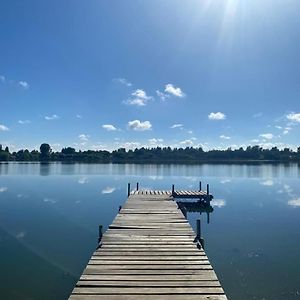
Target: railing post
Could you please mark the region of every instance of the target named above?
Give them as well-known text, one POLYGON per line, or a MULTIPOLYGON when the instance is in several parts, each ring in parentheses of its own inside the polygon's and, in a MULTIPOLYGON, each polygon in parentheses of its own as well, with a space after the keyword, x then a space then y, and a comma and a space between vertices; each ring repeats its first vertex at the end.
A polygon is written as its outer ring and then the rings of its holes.
POLYGON ((202 184, 200 180, 199 183, 199 193, 202 189, 202 184))
POLYGON ((130 195, 130 183, 128 183, 128 193, 127 194, 129 198, 130 195))
POLYGON ((175 190, 174 184, 172 184, 172 196, 174 196, 175 190))
POLYGON ((137 192, 139 189, 139 183, 137 181, 136 188, 137 192))
POLYGON ((207 184, 207 195, 209 195, 209 184, 207 184))

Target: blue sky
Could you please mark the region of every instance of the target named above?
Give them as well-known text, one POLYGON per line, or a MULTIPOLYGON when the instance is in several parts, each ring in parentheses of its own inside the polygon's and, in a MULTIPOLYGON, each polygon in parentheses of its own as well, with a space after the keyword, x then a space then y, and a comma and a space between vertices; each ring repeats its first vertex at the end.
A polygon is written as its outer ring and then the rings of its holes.
POLYGON ((202 145, 205 149, 235 147, 258 144, 263 146, 294 147, 300 145, 300 2, 296 0, 200 0, 196 1, 166 0, 139 1, 135 0, 85 1, 18 1, 11 0, 0 2, 0 143, 9 146, 11 150, 38 148, 41 143, 48 142, 55 151, 70 145, 78 149, 106 149, 163 146, 181 147, 202 145))

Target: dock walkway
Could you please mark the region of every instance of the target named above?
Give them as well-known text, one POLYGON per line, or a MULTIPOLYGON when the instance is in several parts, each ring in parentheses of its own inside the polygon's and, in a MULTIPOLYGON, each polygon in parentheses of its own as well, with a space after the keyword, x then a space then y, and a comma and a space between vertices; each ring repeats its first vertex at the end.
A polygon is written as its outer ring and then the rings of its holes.
POLYGON ((101 247, 95 251, 72 293, 69 299, 74 300, 157 300, 201 300, 205 299, 216 300, 223 300, 227 299, 214 271, 203 249, 199 249, 194 241, 196 235, 174 200, 171 192, 155 191, 147 192, 138 191, 131 194, 118 214, 103 236, 101 242, 101 247))

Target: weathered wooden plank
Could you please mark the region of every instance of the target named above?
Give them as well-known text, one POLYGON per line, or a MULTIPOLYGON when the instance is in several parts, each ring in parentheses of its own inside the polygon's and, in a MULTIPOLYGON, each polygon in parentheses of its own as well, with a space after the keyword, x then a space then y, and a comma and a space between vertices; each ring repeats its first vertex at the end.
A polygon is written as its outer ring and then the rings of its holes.
POLYGON ((120 255, 127 256, 197 256, 201 255, 194 251, 187 251, 173 250, 175 251, 167 250, 160 250, 144 251, 138 250, 134 251, 132 250, 128 251, 116 250, 115 251, 108 249, 105 250, 107 251, 97 251, 93 254, 96 256, 97 255, 102 255, 104 254, 108 256, 122 256, 120 255))
POLYGON ((129 257, 122 256, 122 255, 118 256, 114 255, 115 256, 109 255, 96 255, 91 257, 91 260, 99 260, 103 261, 107 260, 112 261, 118 261, 122 262, 122 261, 130 259, 138 261, 141 261, 146 260, 154 262, 163 260, 164 261, 175 261, 180 262, 178 261, 183 261, 188 263, 190 261, 196 261, 204 259, 207 259, 207 257, 204 253, 203 255, 191 256, 145 256, 147 255, 141 256, 135 256, 133 255, 129 257))
POLYGON ((167 295, 174 294, 223 294, 223 291, 221 287, 175 287, 170 288, 166 287, 158 287, 154 289, 146 287, 138 287, 134 288, 130 287, 121 287, 123 288, 117 287, 112 288, 102 287, 88 287, 90 288, 83 287, 79 288, 75 287, 74 294, 103 294, 107 295, 112 294, 130 294, 128 295, 137 294, 143 294, 141 295, 150 294, 150 295, 155 294, 167 295))
POLYGON ((120 265, 154 265, 169 265, 167 266, 174 265, 179 266, 183 265, 185 266, 189 265, 194 266, 206 264, 205 265, 209 264, 209 262, 207 259, 187 261, 181 260, 129 260, 103 260, 100 258, 95 258, 90 260, 88 264, 93 265, 115 265, 113 266, 120 265))
POLYGON ((101 267, 96 267, 92 268, 91 265, 84 270, 83 274, 126 274, 131 275, 129 274, 142 275, 159 275, 164 276, 162 275, 169 274, 169 275, 173 274, 177 275, 182 274, 190 275, 191 274, 196 274, 200 273, 204 270, 213 270, 211 266, 204 266, 200 268, 196 269, 188 269, 184 270, 176 269, 169 269, 171 270, 165 269, 135 269, 131 270, 121 269, 104 269, 101 267))
POLYGON ((103 281, 107 280, 116 281, 131 281, 135 282, 144 281, 152 281, 150 282, 159 281, 164 281, 168 282, 173 281, 180 281, 185 282, 189 281, 210 280, 217 280, 216 273, 212 270, 205 270, 201 273, 192 275, 188 275, 184 274, 180 275, 172 274, 174 275, 164 275, 163 277, 159 275, 131 275, 127 274, 123 275, 104 275, 98 274, 86 275, 82 275, 79 280, 94 280, 103 281))
POLYGON ((79 280, 76 286, 79 287, 136 287, 182 287, 180 288, 187 287, 221 287, 220 283, 216 280, 205 280, 183 281, 135 281, 121 280, 123 281, 117 280, 79 280))
POLYGON ((178 275, 174 274, 170 275, 166 274, 162 277, 162 276, 158 274, 154 275, 136 275, 124 274, 126 275, 110 274, 112 275, 104 274, 105 275, 100 274, 82 275, 79 280, 87 280, 104 281, 108 280, 113 281, 131 281, 135 282, 144 281, 149 281, 153 282, 157 281, 161 282, 181 281, 182 282, 206 280, 217 280, 216 273, 212 270, 205 270, 201 273, 195 274, 189 275, 191 274, 184 274, 178 275))
POLYGON ((100 265, 95 262, 90 260, 89 264, 87 265, 86 269, 95 270, 101 269, 102 271, 107 270, 177 270, 191 270, 208 269, 212 269, 211 265, 207 262, 202 264, 193 265, 185 264, 178 265, 180 264, 175 265, 169 264, 164 264, 156 265, 158 264, 145 265, 141 264, 137 265, 138 264, 130 265, 103 265, 105 264, 100 265))
POLYGON ((171 300, 169 299, 176 300, 227 300, 226 296, 224 295, 202 295, 198 294, 194 295, 190 294, 186 295, 154 295, 156 294, 150 295, 120 295, 122 294, 115 295, 92 295, 80 294, 82 295, 77 294, 73 294, 72 296, 71 294, 70 300, 171 300))

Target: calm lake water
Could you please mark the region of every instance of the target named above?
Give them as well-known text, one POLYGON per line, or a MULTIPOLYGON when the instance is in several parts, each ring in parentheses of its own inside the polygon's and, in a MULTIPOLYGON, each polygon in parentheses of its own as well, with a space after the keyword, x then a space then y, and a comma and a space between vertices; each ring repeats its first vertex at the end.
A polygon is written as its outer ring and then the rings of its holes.
POLYGON ((173 182, 178 189, 198 189, 199 179, 204 183, 209 183, 211 192, 214 196, 214 210, 210 215, 210 224, 206 223, 207 214, 189 213, 187 217, 194 228, 197 217, 202 219, 202 234, 205 239, 206 252, 227 294, 230 299, 300 299, 300 168, 297 164, 283 165, 208 165, 158 165, 110 164, 73 164, 1 163, 0 169, 0 299, 67 299, 97 244, 98 225, 102 224, 106 229, 118 212, 118 208, 126 199, 128 181, 134 184, 138 181, 141 188, 170 190, 173 182))

